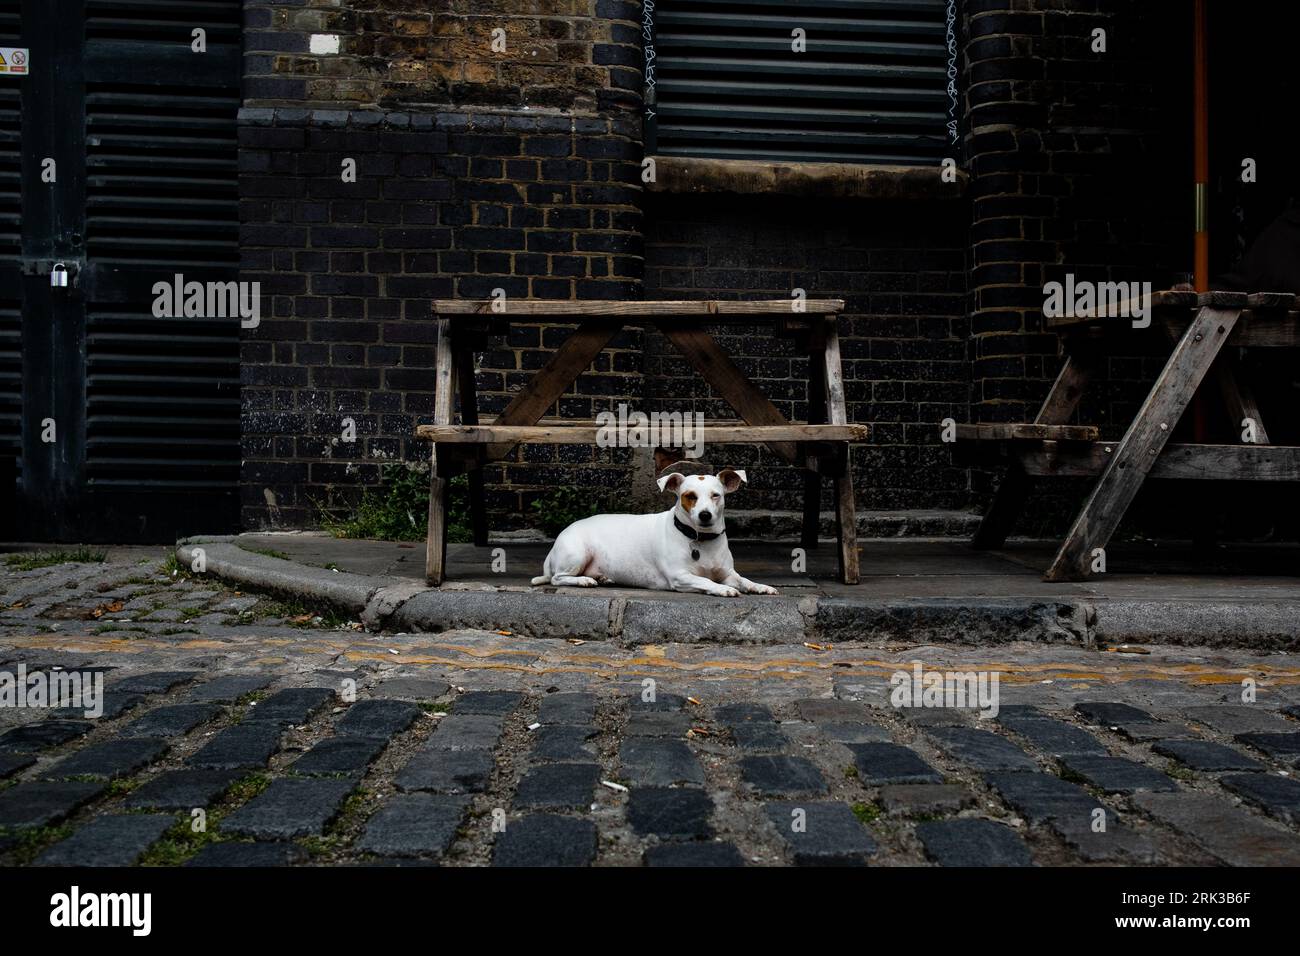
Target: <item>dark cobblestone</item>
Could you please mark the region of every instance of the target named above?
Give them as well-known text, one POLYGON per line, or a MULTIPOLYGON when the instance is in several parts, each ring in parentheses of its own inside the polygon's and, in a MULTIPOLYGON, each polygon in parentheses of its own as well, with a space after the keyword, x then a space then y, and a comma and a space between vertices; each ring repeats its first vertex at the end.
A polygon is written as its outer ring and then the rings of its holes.
POLYGON ((200 671, 155 671, 128 676, 112 685, 111 691, 149 695, 166 693, 177 687, 194 681, 199 675, 200 671))
POLYGON ((1193 770, 1206 771, 1257 771, 1266 769, 1263 764, 1230 747, 1208 741, 1175 739, 1156 742, 1152 748, 1155 753, 1172 758, 1193 770))
POLYGON ((594 720, 596 705, 596 695, 581 693, 562 693, 543 698, 539 707, 537 719, 544 724, 589 725, 594 720))
POLYGON ((1270 815, 1293 824, 1300 824, 1300 782, 1289 778, 1268 774, 1225 775, 1220 781, 1224 787, 1263 809, 1270 815))
POLYGON ((262 690, 274 681, 273 675, 265 674, 227 674, 202 684, 193 689, 187 696, 187 700, 200 703, 209 703, 232 704, 244 696, 262 690))
POLYGON ((169 738, 185 735, 196 727, 213 719, 221 713, 221 708, 213 704, 195 703, 160 707, 146 713, 123 728, 121 734, 125 737, 150 737, 169 738))
POLYGON ((584 809, 591 804, 600 773, 598 765, 573 763, 545 765, 530 769, 519 782, 514 803, 516 807, 532 809, 584 809))
POLYGON ((221 821, 220 828, 224 833, 249 836, 259 839, 287 839, 321 833, 326 825, 337 815, 347 797, 355 787, 355 782, 346 780, 284 778, 272 781, 265 791, 221 821))
POLYGON ((17 753, 0 753, 0 781, 32 765, 35 761, 35 757, 17 753))
POLYGON ((591 821, 547 814, 535 814, 508 824, 504 832, 497 836, 493 854, 493 865, 511 867, 555 866, 568 867, 589 866, 595 858, 597 845, 597 829, 591 821))
POLYGON ((212 769, 254 769, 265 767, 279 747, 281 731, 277 722, 272 721, 267 723, 247 722, 227 728, 217 733, 210 742, 186 760, 187 764, 194 767, 212 769))
POLYGON ((945 784, 902 784, 882 787, 877 801, 889 814, 911 816, 929 816, 956 812, 974 805, 976 801, 973 793, 961 786, 945 784))
POLYGON ((369 821, 357 845, 357 850, 386 856, 413 857, 445 854, 452 843, 469 803, 468 797, 448 796, 419 793, 407 793, 393 796, 369 821))
POLYGON ((705 781, 704 772, 697 759, 684 741, 658 738, 636 737, 625 740, 618 753, 624 776, 636 787, 663 787, 681 784, 703 785, 705 781))
POLYGON ((190 867, 284 867, 305 861, 307 853, 303 847, 288 843, 266 843, 225 842, 207 845, 183 865, 190 867))
POLYGON ((877 851, 877 844, 847 805, 834 801, 772 802, 765 808, 769 818, 782 838, 790 847, 795 865, 857 866, 866 865, 868 858, 877 851))
POLYGON ((251 707, 245 720, 285 726, 305 724, 319 710, 336 698, 335 691, 325 688, 294 688, 280 691, 251 707))
MULTIPOLYGON (((144 695, 109 690, 105 690, 100 701, 102 712, 95 720, 111 720, 140 705, 145 699, 144 695)), ((71 706, 51 710, 51 717, 76 720, 85 718, 86 707, 82 706, 71 706)))
POLYGON ((382 682, 376 689, 376 694, 380 697, 399 700, 420 701, 433 701, 448 694, 451 688, 446 681, 410 677, 398 677, 382 682))
POLYGON ((441 719, 426 744, 427 749, 446 750, 490 750, 495 747, 503 732, 502 717, 489 715, 453 714, 441 719))
POLYGON ((455 715, 489 715, 503 717, 513 713, 523 700, 523 694, 511 691, 476 691, 463 694, 454 700, 455 715))
POLYGON ((1247 733, 1235 735, 1236 740, 1266 754, 1275 760, 1292 765, 1300 764, 1300 731, 1291 733, 1247 733))
POLYGON ((128 808, 179 811, 205 807, 212 803, 243 775, 239 770, 176 770, 165 772, 150 780, 126 797, 125 804, 128 808))
POLYGON ((20 784, 0 792, 0 827, 19 829, 48 826, 58 823, 101 794, 106 787, 103 783, 74 781, 52 782, 39 781, 20 784))
POLYGON ((740 759, 740 768, 744 781, 754 789, 756 793, 766 796, 780 796, 810 793, 825 793, 828 789, 825 779, 815 765, 805 758, 784 756, 751 756, 740 759))
POLYGON ((68 837, 45 850, 36 860, 37 866, 83 867, 124 867, 133 865, 176 822, 170 814, 118 814, 98 817, 68 837))
POLYGON ((34 753, 61 745, 78 738, 89 732, 95 726, 89 722, 60 720, 47 720, 11 729, 0 736, 0 752, 23 753, 34 753))
POLYGON ((733 844, 722 842, 693 842, 689 843, 670 843, 660 844, 647 848, 643 856, 643 862, 648 867, 741 867, 745 865, 745 859, 733 844))
POLYGON ((1099 757, 1087 755, 1071 755, 1061 759, 1061 764, 1071 772, 1083 778, 1090 784, 1108 793, 1130 794, 1140 790, 1159 791, 1177 790, 1176 784, 1164 774, 1143 764, 1117 757, 1099 757))
POLYGON ((321 740, 288 767, 291 772, 306 775, 361 775, 386 746, 386 741, 372 737, 337 736, 321 740))
POLYGON ((542 726, 535 733, 535 741, 532 753, 533 759, 539 761, 547 761, 590 762, 594 757, 596 748, 589 742, 597 736, 597 729, 593 726, 580 726, 560 724, 542 726))
POLYGON ((669 737, 683 737, 692 726, 692 722, 688 714, 672 712, 649 712, 643 713, 634 711, 629 717, 625 730, 626 736, 669 737))
POLYGON ((1176 794, 1147 792, 1136 795, 1133 800, 1139 807, 1159 821, 1183 833, 1220 861, 1231 866, 1300 866, 1300 839, 1264 822, 1210 794, 1182 792, 1176 794))
POLYGON ((1010 720, 1001 715, 998 721, 1015 734, 1029 742, 1032 746, 1054 757, 1059 757, 1073 754, 1108 755, 1105 746, 1092 735, 1068 723, 1052 719, 1011 717, 1010 720))
POLYGON ((430 791, 440 793, 477 793, 486 790, 494 765, 492 754, 486 750, 423 750, 412 757, 394 779, 397 789, 405 791, 430 791))
POLYGON ((890 743, 867 743, 848 745, 854 756, 854 764, 860 781, 867 786, 877 786, 891 784, 942 783, 944 778, 909 748, 890 743))
POLYGON ((154 738, 133 739, 117 739, 91 745, 52 765, 41 775, 52 779, 90 776, 99 778, 114 779, 133 774, 160 758, 169 748, 165 741, 154 738))
POLYGON ((713 810, 713 801, 703 790, 648 787, 633 790, 629 796, 627 807, 627 819, 633 830, 643 836, 652 835, 664 838, 703 839, 711 836, 713 831, 709 821, 713 810))
POLYGON ((957 819, 953 820, 925 822, 918 825, 917 834, 929 858, 942 866, 970 867, 1003 866, 1023 867, 1033 865, 1029 849, 1017 833, 1006 825, 983 819, 957 819))
POLYGON ((337 725, 337 731, 340 736, 367 737, 386 740, 408 729, 424 713, 418 705, 405 701, 373 699, 357 702, 350 707, 337 725))
POLYGON ((964 727, 932 728, 928 733, 953 758, 981 772, 1009 770, 1037 770, 1037 763, 1010 741, 993 733, 964 727))
POLYGON ((759 753, 778 753, 790 744, 789 740, 782 731, 779 725, 767 723, 741 723, 730 728, 736 743, 743 751, 759 753))
POLYGON ((641 694, 636 694, 631 700, 630 711, 633 716, 649 713, 674 712, 682 711, 686 704, 686 699, 683 695, 671 693, 656 692, 652 700, 645 700, 641 694))

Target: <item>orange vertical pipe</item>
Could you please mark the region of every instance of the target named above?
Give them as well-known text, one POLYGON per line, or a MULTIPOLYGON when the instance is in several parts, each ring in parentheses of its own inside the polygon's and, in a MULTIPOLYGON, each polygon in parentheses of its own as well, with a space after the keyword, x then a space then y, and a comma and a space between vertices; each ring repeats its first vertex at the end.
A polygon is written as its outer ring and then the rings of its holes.
POLYGON ((1194 181, 1195 203, 1194 267, 1194 284, 1197 291, 1209 291, 1209 270, 1208 193, 1209 185, 1208 101, 1207 26, 1206 0, 1194 0, 1194 181))

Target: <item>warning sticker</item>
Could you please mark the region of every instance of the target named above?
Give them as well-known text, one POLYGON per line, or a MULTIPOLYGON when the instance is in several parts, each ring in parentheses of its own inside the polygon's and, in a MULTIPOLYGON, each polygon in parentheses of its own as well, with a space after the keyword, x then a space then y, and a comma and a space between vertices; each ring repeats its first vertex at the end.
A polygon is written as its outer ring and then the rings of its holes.
POLYGON ((12 48, 0 47, 0 75, 7 74, 15 74, 24 75, 28 73, 29 67, 29 50, 25 48, 12 48))

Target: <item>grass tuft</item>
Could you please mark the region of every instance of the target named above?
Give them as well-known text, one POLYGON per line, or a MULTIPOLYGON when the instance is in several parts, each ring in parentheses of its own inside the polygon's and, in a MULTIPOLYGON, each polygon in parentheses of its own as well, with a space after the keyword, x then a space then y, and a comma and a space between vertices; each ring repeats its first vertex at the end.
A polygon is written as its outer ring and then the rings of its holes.
POLYGON ((102 563, 106 558, 106 552, 83 547, 79 547, 71 550, 59 550, 36 553, 20 553, 7 555, 4 560, 7 567, 18 571, 27 571, 69 563, 102 563))

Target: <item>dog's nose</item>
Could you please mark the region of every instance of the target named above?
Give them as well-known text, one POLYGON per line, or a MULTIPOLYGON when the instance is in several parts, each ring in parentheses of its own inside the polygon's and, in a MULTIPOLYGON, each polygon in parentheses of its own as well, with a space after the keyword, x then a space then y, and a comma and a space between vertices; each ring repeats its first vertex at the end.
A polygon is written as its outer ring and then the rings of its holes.
POLYGON ((713 519, 711 512, 707 511, 701 511, 698 516, 698 519, 701 524, 707 525, 711 523, 713 519))

